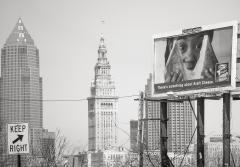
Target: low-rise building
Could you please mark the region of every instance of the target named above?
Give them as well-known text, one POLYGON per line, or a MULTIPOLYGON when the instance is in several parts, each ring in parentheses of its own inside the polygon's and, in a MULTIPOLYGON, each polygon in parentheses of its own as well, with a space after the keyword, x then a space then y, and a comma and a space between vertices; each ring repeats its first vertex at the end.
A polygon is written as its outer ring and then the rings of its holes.
POLYGON ((170 152, 171 153, 168 153, 169 158, 174 166, 180 166, 180 165, 185 167, 189 167, 196 166, 196 160, 195 162, 196 158, 195 159, 196 155, 192 153, 188 153, 184 155, 185 154, 178 154, 170 152))
POLYGON ((88 167, 114 167, 131 166, 137 166, 138 160, 138 154, 136 153, 131 153, 125 150, 121 149, 110 149, 112 150, 107 150, 95 152, 89 153, 88 158, 88 167))
MULTIPOLYGON (((220 135, 218 136, 214 136, 210 138, 210 142, 206 143, 205 144, 205 163, 206 167, 218 166, 222 166, 223 150, 223 143, 222 136, 220 135)), ((233 137, 231 138, 230 149, 231 151, 230 156, 231 164, 235 164, 235 166, 239 166, 240 164, 240 139, 237 137, 233 137)))
POLYGON ((64 158, 65 160, 63 166, 66 167, 88 167, 88 153, 86 152, 80 152, 76 155, 65 155, 64 158))

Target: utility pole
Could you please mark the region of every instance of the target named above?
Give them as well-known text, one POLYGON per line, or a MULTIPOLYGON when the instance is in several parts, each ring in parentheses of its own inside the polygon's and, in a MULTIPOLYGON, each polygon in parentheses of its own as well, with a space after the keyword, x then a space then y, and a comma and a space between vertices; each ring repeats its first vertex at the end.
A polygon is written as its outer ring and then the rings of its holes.
POLYGON ((139 167, 143 167, 143 137, 142 128, 143 120, 142 122, 143 117, 144 103, 144 94, 141 90, 139 100, 139 113, 138 128, 138 139, 139 155, 139 167))
POLYGON ((229 93, 224 93, 223 96, 223 167, 230 167, 230 137, 231 139, 230 130, 230 119, 231 101, 231 94, 229 93))
POLYGON ((200 167, 204 167, 204 106, 205 108, 204 102, 204 98, 202 97, 197 99, 197 166, 200 167))
POLYGON ((160 135, 161 139, 160 141, 161 145, 160 143, 161 159, 161 167, 166 167, 170 166, 169 157, 168 159, 167 150, 167 138, 168 140, 167 133, 167 119, 168 121, 167 114, 167 100, 163 101, 161 101, 160 104, 160 117, 161 121, 160 126, 160 135))

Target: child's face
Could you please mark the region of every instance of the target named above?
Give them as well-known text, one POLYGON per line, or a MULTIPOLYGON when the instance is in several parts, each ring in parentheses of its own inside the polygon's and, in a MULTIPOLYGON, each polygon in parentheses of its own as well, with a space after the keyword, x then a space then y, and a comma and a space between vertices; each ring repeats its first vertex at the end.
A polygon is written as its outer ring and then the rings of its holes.
POLYGON ((181 53, 182 57, 181 57, 184 67, 189 70, 193 70, 194 69, 197 62, 199 58, 200 54, 201 46, 202 48, 203 35, 197 35, 193 36, 188 36, 177 40, 177 46, 179 50, 181 53))

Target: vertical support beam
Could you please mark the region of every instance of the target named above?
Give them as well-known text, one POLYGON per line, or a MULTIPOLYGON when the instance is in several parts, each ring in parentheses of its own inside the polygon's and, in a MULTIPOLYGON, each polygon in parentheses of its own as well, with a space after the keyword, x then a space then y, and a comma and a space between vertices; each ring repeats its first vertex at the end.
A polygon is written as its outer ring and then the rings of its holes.
POLYGON ((230 167, 230 136, 231 138, 230 131, 230 119, 231 101, 231 97, 230 93, 224 93, 223 96, 223 167, 230 167))
POLYGON ((205 106, 204 102, 204 98, 202 97, 197 99, 197 167, 204 167, 204 106, 205 106))
POLYGON ((167 100, 165 101, 161 101, 160 108, 160 121, 161 119, 160 128, 160 134, 161 140, 160 144, 161 158, 161 167, 163 167, 170 166, 169 157, 168 159, 167 152, 167 138, 168 140, 167 133, 167 100))
POLYGON ((17 167, 21 167, 21 157, 19 153, 17 156, 17 165, 18 163, 17 167))
POLYGON ((143 167, 143 135, 142 131, 143 117, 144 101, 144 93, 142 92, 140 92, 139 103, 139 113, 138 128, 138 138, 139 154, 139 167, 143 167))
POLYGON ((73 154, 73 158, 72 167, 75 167, 75 156, 73 154))

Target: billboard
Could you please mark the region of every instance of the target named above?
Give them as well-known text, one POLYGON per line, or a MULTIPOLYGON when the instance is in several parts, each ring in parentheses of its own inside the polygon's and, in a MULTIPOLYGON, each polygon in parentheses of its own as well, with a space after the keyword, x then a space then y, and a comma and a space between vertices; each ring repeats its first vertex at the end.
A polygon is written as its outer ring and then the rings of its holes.
POLYGON ((240 24, 238 24, 238 28, 237 41, 237 54, 236 67, 237 65, 236 70, 236 86, 239 87, 240 87, 240 24))
POLYGON ((186 29, 168 33, 155 35, 154 40, 154 90, 153 94, 159 96, 167 96, 169 93, 177 95, 186 95, 190 94, 234 90, 236 86, 236 66, 237 44, 237 30, 238 26, 237 21, 217 24, 186 29))
POLYGON ((237 52, 236 67, 236 89, 231 93, 234 95, 238 95, 240 98, 239 94, 240 96, 240 23, 238 23, 238 27, 237 42, 237 52))

